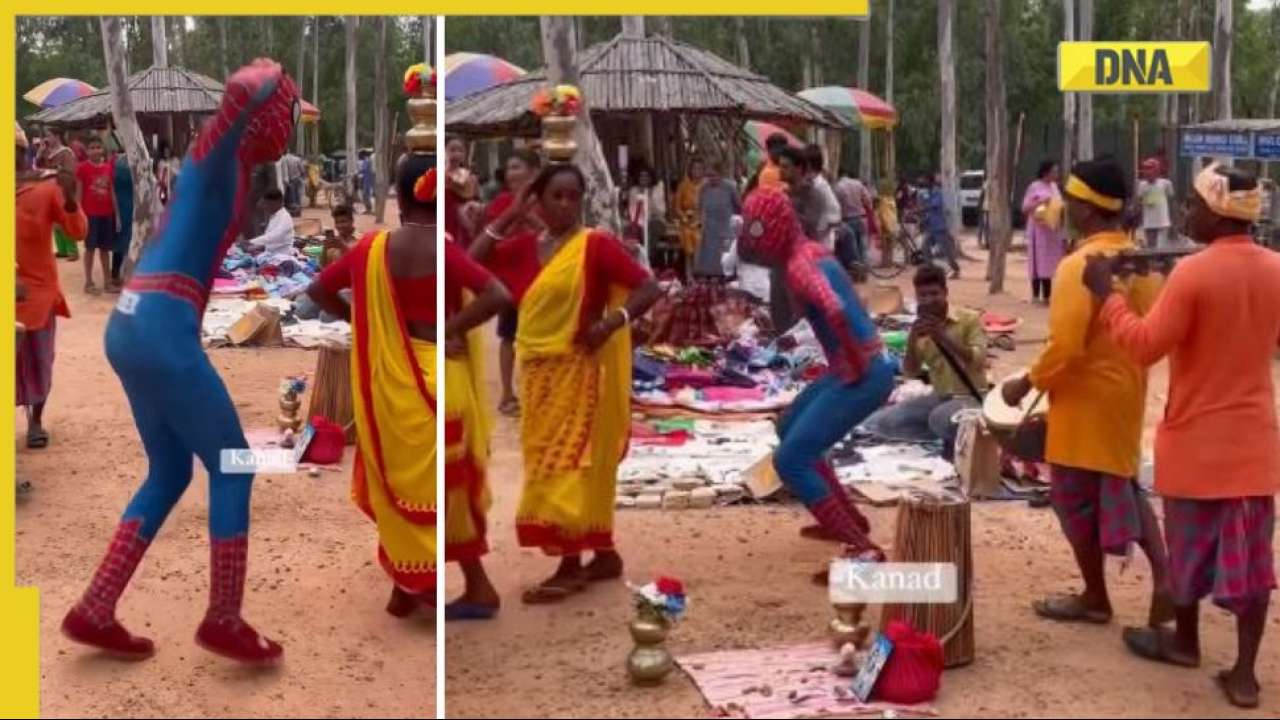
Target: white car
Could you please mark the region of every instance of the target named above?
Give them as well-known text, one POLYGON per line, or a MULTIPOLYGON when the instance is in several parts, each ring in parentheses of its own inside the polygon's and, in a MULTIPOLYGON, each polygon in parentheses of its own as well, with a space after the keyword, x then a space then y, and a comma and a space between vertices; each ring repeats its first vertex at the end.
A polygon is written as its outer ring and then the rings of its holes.
POLYGON ((961 174, 959 181, 959 200, 963 222, 967 225, 978 225, 982 189, 985 182, 985 172, 981 170, 971 170, 961 174))

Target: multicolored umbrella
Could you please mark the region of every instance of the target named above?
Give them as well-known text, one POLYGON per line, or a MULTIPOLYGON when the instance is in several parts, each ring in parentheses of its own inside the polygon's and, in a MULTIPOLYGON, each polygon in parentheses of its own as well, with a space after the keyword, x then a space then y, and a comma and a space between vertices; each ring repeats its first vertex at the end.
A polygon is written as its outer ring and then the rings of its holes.
POLYGON ((896 126, 898 119, 895 108, 877 96, 857 88, 837 86, 825 86, 803 90, 798 93, 799 97, 827 109, 852 124, 854 128, 862 128, 874 130, 883 129, 890 129, 896 126))
POLYGON ((493 86, 506 83, 526 74, 527 71, 500 58, 484 54, 461 52, 447 55, 444 59, 444 82, 446 102, 453 101, 493 86))
POLYGON ((308 124, 317 123, 320 119, 321 113, 317 107, 305 100, 300 100, 301 113, 300 122, 308 124))
POLYGON ((789 145, 798 148, 804 147, 804 143, 791 133, 779 126, 771 123, 760 121, 748 121, 744 123, 743 132, 747 135, 749 142, 747 154, 748 165, 755 166, 762 160, 762 154, 768 137, 776 133, 780 133, 786 138, 789 145))
POLYGON ((77 79, 63 78, 54 78, 43 82, 30 90, 22 98, 42 108, 49 108, 56 107, 96 92, 97 88, 77 79))

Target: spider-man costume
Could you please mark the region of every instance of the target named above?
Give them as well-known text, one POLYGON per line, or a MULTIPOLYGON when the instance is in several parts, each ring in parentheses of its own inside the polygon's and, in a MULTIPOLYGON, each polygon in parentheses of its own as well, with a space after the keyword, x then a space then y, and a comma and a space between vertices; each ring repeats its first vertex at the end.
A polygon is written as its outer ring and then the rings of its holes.
POLYGON ((883 559, 883 552, 868 538, 869 523, 849 499, 823 455, 887 400, 893 386, 895 367, 884 351, 877 329, 858 298, 848 275, 832 252, 805 236, 789 199, 779 191, 761 188, 748 197, 743 208, 743 225, 738 245, 746 258, 782 269, 786 284, 795 306, 808 320, 824 350, 830 370, 801 393, 778 423, 780 443, 772 462, 782 481, 807 507, 827 533, 843 542, 852 556, 883 559))
POLYGON ((258 60, 235 73, 227 83, 219 112, 205 123, 182 169, 181 185, 151 246, 145 252, 110 318, 106 333, 106 355, 125 389, 149 462, 148 475, 127 508, 87 591, 64 619, 63 630, 70 639, 128 658, 146 658, 155 652, 151 640, 130 634, 115 618, 116 603, 154 536, 193 478, 193 455, 200 457, 210 481, 211 591, 207 614, 196 634, 197 643, 214 653, 245 662, 271 662, 282 656, 282 646, 264 638, 240 617, 245 580, 252 473, 224 473, 222 451, 248 448, 233 402, 200 343, 201 320, 215 271, 237 235, 253 166, 278 159, 284 152, 298 112, 298 93, 294 83, 273 60, 258 60))

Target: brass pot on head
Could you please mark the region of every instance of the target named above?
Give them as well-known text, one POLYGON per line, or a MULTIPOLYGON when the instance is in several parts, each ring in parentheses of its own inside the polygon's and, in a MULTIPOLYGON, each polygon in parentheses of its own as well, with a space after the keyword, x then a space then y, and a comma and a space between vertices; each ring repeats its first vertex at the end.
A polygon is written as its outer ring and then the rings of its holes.
POLYGON ((578 119, 571 115, 549 115, 542 118, 542 148, 549 161, 556 162, 568 162, 572 160, 579 147, 574 139, 574 130, 578 119))
POLYGON ((405 134, 405 142, 410 152, 427 153, 434 153, 437 147, 436 132, 436 112, 437 108, 436 91, 433 83, 423 82, 419 95, 411 98, 407 101, 407 112, 413 125, 405 134))

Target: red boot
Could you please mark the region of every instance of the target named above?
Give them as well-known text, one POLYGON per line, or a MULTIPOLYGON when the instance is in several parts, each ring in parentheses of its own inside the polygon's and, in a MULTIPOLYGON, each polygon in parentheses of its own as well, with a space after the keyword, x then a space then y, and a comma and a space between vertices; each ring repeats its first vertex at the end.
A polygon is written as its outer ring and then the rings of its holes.
POLYGON ((120 523, 105 555, 82 599, 68 612, 62 624, 63 634, 73 641, 93 647, 123 659, 140 660, 148 658, 154 654, 154 644, 149 639, 132 635, 115 618, 116 604, 149 546, 149 541, 140 535, 142 523, 140 519, 129 519, 120 523))
POLYGON ((848 492, 839 481, 838 477, 829 463, 823 459, 816 463, 816 469, 823 478, 834 497, 838 498, 858 529, 865 535, 870 533, 870 522, 860 511, 849 496, 848 492))
POLYGON ((62 622, 62 631, 65 636, 76 642, 93 647, 124 660, 144 660, 154 655, 154 644, 150 639, 133 635, 117 621, 113 619, 106 625, 99 625, 82 608, 80 604, 70 610, 62 622))
POLYGON ((209 609, 196 634, 196 642, 204 649, 227 658, 250 664, 273 664, 283 656, 282 646, 262 636, 240 617, 247 563, 247 537, 241 536, 232 539, 212 539, 211 544, 211 588, 209 609))

